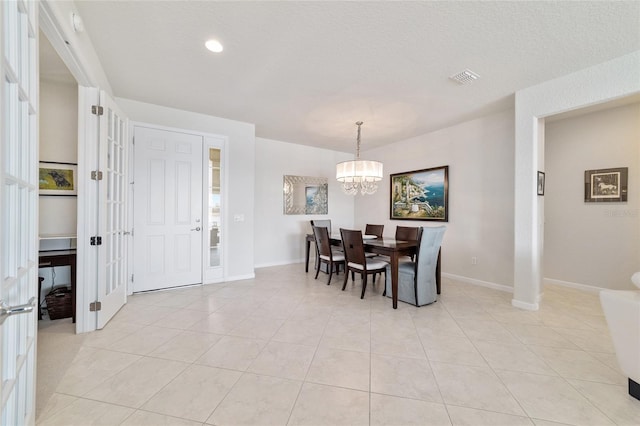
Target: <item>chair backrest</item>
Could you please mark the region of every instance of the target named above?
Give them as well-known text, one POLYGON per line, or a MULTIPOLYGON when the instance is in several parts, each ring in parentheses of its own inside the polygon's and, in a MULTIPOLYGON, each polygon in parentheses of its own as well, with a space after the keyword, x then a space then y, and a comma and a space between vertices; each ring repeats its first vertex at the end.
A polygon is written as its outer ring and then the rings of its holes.
POLYGON ((330 235, 331 235, 332 230, 331 226, 331 222, 330 218, 325 220, 311 220, 311 226, 323 227, 327 228, 329 236, 330 235))
POLYGON ((403 241, 418 241, 419 231, 420 227, 411 227, 397 226, 396 228, 395 239, 403 241))
POLYGON ((374 235, 378 238, 382 238, 383 234, 384 225, 380 225, 366 224, 365 233, 367 235, 374 235))
POLYGON ((312 226, 317 250, 320 255, 332 257, 332 254, 330 242, 328 230, 326 227, 316 226, 312 226))
POLYGON ((364 246, 362 236, 362 232, 359 230, 354 230, 340 229, 343 246, 346 262, 356 263, 362 265, 366 268, 364 246))
POLYGON ((437 264, 438 255, 446 228, 445 226, 439 226, 437 227, 423 227, 421 230, 420 242, 416 256, 416 283, 435 281, 435 271, 437 264))

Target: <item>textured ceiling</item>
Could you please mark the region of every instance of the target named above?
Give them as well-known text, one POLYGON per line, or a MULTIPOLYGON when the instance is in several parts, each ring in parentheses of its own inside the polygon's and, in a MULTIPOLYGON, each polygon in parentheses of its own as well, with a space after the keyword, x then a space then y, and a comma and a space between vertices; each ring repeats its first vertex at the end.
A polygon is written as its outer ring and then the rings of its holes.
POLYGON ((427 2, 379 1, 375 2, 291 1, 252 2, 178 1, 77 1, 76 7, 117 96, 256 124, 256 136, 350 152, 355 150, 356 121, 362 120, 362 150, 430 132, 477 116, 513 106, 513 92, 640 49, 640 2, 524 2, 427 2), (468 67, 482 77, 474 84, 462 86, 447 79, 468 67), (226 48, 222 54, 212 54, 203 47, 208 38, 218 38, 226 48))

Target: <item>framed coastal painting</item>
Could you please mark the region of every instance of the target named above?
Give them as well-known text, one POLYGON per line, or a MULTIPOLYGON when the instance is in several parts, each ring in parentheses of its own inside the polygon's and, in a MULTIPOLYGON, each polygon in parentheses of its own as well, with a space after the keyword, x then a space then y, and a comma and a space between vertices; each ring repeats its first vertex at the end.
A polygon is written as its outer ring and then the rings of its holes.
POLYGON ((623 202, 627 201, 628 168, 624 167, 622 168, 616 168, 592 170, 585 170, 584 182, 585 202, 623 202))
POLYGON ((448 166, 431 168, 395 174, 390 174, 390 204, 391 208, 390 219, 405 220, 419 220, 448 222, 448 166))
POLYGON ((60 195, 73 196, 77 195, 77 164, 41 161, 39 164, 39 195, 60 195))

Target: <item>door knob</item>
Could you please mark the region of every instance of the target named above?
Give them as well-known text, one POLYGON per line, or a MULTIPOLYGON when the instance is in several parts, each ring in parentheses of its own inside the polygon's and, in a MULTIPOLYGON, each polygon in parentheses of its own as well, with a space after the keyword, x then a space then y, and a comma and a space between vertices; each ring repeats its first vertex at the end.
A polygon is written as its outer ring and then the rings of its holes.
POLYGON ((191 231, 200 231, 201 229, 200 227, 196 227, 196 228, 191 229, 191 231))
POLYGON ((4 322, 9 316, 24 313, 29 313, 33 311, 36 304, 36 298, 32 297, 27 304, 20 305, 14 306, 8 306, 2 301, 0 301, 0 325, 4 323, 4 322))

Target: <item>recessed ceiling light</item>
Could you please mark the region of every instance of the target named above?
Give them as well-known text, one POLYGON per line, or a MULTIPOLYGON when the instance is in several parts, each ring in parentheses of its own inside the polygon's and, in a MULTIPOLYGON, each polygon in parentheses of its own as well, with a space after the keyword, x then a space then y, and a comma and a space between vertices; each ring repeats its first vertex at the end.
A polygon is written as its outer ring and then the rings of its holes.
POLYGON ((215 53, 219 53, 223 51, 223 47, 221 43, 217 40, 211 39, 206 42, 205 45, 207 49, 215 53))

